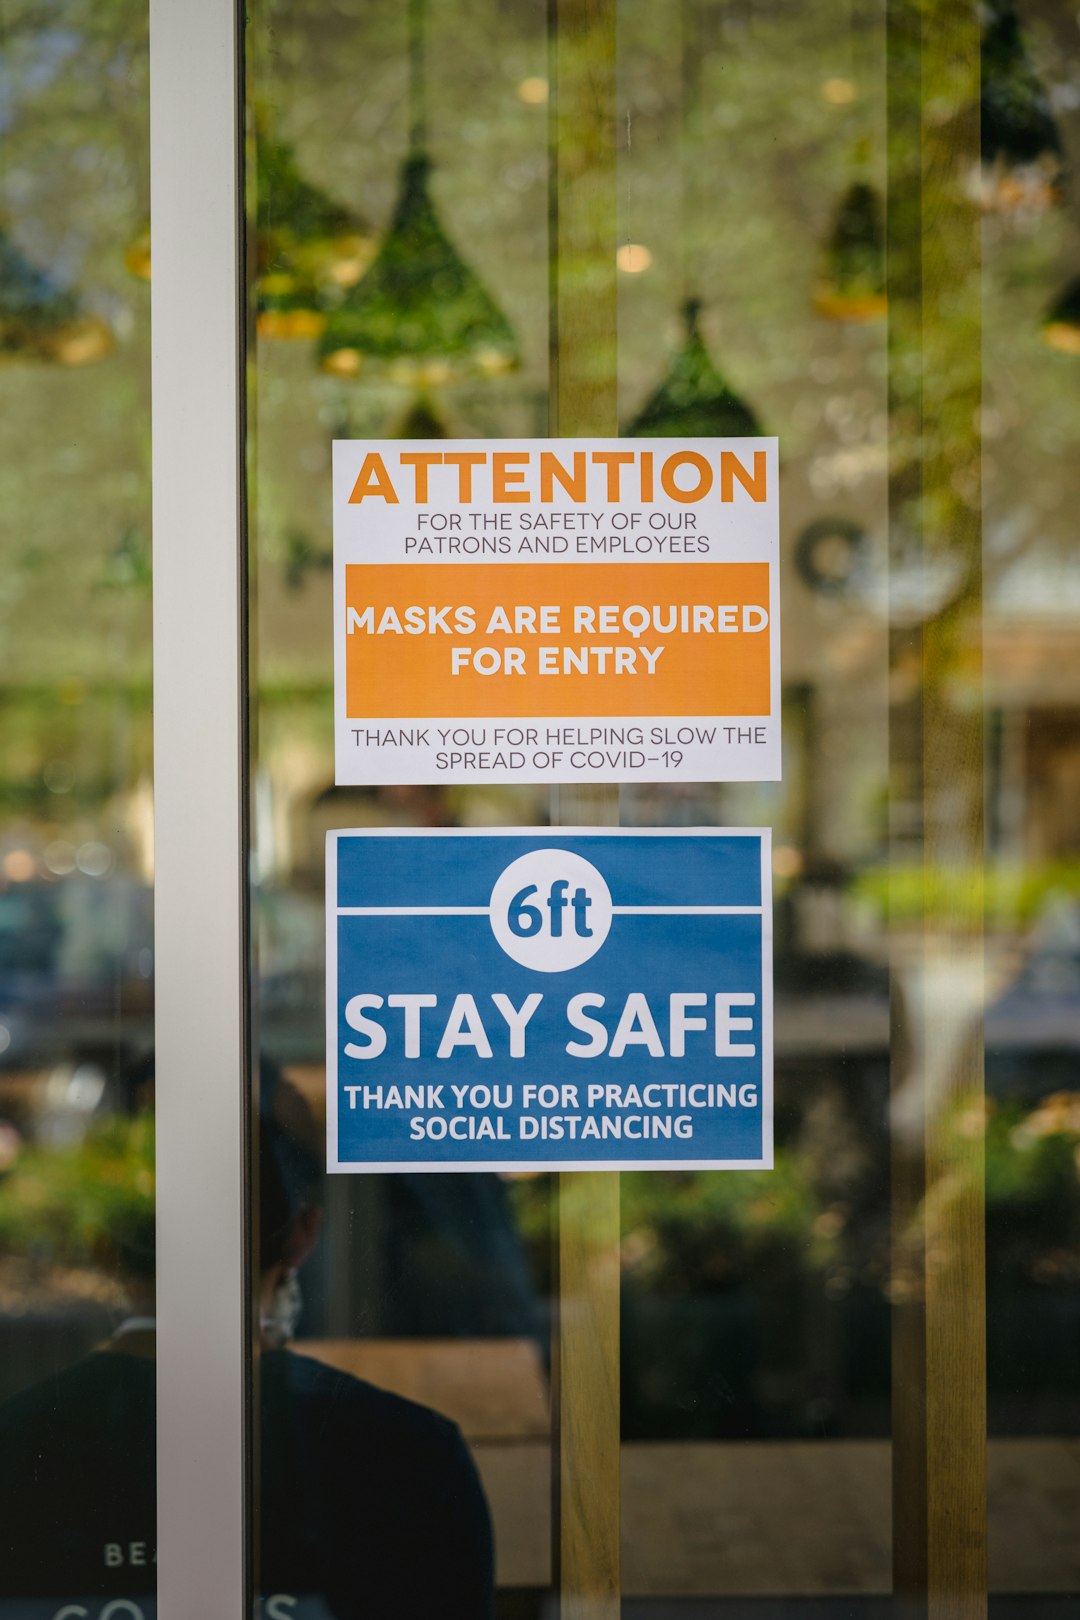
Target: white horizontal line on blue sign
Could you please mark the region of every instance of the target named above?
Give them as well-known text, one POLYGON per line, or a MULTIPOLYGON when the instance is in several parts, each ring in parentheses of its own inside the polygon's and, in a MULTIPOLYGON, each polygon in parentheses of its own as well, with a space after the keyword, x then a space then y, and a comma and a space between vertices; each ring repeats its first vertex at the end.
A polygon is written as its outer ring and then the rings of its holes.
MULTIPOLYGON (((491 915, 488 906, 355 906, 347 906, 336 909, 339 916, 359 916, 382 917, 413 916, 450 917, 491 915)), ((763 910, 762 906, 612 906, 612 916, 626 916, 761 915, 763 910)))

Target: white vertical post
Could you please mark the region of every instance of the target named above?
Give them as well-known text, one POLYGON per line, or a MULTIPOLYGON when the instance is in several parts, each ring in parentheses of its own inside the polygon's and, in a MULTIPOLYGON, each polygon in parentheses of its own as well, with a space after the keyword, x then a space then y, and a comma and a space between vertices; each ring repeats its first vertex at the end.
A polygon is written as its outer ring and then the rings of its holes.
POLYGON ((242 629, 242 335, 239 219, 240 41, 234 0, 150 0, 152 265, 156 1004, 158 1295, 158 1571, 160 1620, 239 1620, 244 1612, 245 1320, 243 1155, 245 1079, 245 968, 242 629))

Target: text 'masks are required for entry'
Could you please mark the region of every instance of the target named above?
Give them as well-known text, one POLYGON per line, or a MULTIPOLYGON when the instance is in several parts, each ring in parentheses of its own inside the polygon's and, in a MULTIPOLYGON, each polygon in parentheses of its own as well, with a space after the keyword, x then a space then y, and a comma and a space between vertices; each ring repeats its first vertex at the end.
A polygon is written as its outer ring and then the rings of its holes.
POLYGON ((341 784, 779 780, 780 772, 777 444, 773 438, 722 440, 337 441, 333 449, 336 776, 341 784))

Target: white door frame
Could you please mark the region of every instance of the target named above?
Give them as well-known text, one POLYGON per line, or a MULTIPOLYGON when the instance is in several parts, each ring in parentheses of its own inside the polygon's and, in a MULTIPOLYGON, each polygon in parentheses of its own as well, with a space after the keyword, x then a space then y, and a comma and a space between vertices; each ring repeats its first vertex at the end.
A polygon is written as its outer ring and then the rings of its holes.
POLYGON ((244 649, 244 493, 241 23, 234 0, 150 0, 151 83, 153 548, 158 1372, 158 1612, 162 1620, 236 1620, 245 1613, 246 1349, 249 1293, 245 1265, 246 953, 244 649))

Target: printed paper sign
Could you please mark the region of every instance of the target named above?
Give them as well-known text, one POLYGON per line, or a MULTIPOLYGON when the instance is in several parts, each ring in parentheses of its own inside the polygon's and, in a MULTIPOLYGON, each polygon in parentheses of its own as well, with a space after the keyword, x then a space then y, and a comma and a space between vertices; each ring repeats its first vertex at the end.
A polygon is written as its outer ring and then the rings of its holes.
POLYGON ((770 836, 767 830, 622 831, 521 829, 509 831, 330 832, 327 843, 327 1065, 328 1167, 334 1171, 768 1167, 772 1161, 772 1006, 770 836))
POLYGON ((338 441, 333 446, 336 780, 342 784, 779 780, 780 774, 777 446, 774 438, 660 440, 338 441))

